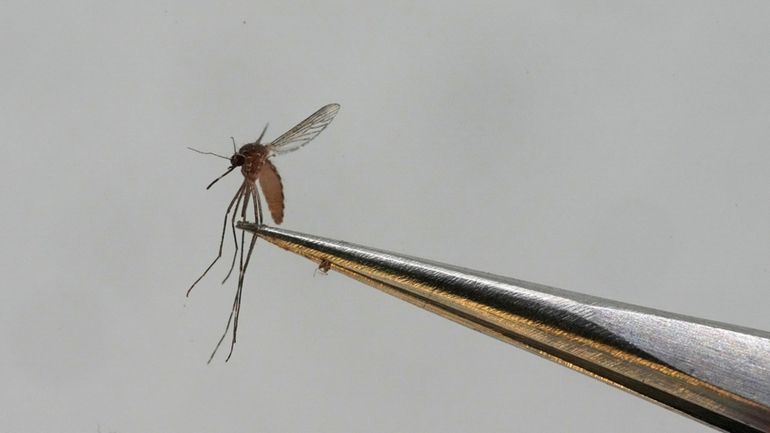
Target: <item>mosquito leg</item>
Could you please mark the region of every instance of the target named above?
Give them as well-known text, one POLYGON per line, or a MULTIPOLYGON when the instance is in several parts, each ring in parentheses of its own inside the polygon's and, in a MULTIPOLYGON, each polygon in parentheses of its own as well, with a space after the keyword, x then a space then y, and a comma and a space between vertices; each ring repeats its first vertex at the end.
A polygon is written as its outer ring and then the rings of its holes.
MULTIPOLYGON (((234 316, 235 308, 233 307, 229 316, 226 326, 225 330, 222 335, 215 347, 208 360, 206 364, 210 364, 219 348, 226 336, 229 330, 232 321, 234 316)), ((234 300, 234 306, 238 301, 238 293, 236 290, 236 296, 234 300)))
MULTIPOLYGON (((243 269, 239 278, 238 286, 235 299, 231 313, 234 319, 233 322, 233 330, 230 348, 227 356, 224 362, 228 362, 232 355, 237 338, 237 334, 240 308, 242 292, 243 282, 243 269)), ((245 250, 245 246, 243 246, 242 251, 245 250)), ((250 248, 253 247, 253 242, 250 248)))
POLYGON ((254 208, 255 214, 255 221, 258 225, 262 225, 263 221, 262 217, 263 213, 262 212, 261 201, 259 195, 259 194, 256 189, 252 193, 254 201, 256 205, 254 208))
POLYGON ((262 139, 263 138, 266 131, 269 125, 269 122, 264 128, 262 132, 258 138, 255 143, 258 144, 260 144, 262 139))
POLYGON ((234 346, 236 342, 242 293, 244 277, 247 266, 257 238, 256 234, 252 234, 252 237, 249 248, 246 261, 242 272, 239 278, 239 286, 237 291, 236 300, 234 307, 233 333, 230 350, 225 362, 229 361, 234 349, 234 346))
MULTIPOLYGON (((234 346, 236 342, 239 317, 244 278, 257 238, 257 234, 252 234, 252 236, 248 252, 240 273, 236 298, 237 301, 234 305, 233 334, 230 350, 225 362, 229 360, 233 352, 234 346)), ((254 204, 255 219, 261 222, 261 202, 257 191, 254 187, 251 192, 253 198, 254 204)), ((242 236, 242 244, 244 239, 242 236)), ((242 248, 242 252, 246 248, 242 248)))
MULTIPOLYGON (((241 288, 241 282, 242 278, 239 277, 239 284, 225 329, 209 358, 208 363, 210 363, 227 335, 231 325, 234 324, 233 329, 233 342, 227 359, 229 360, 230 356, 232 353, 237 327, 237 312, 240 304, 241 288)), ((250 187, 244 183, 242 192, 243 202, 241 210, 241 216, 244 221, 247 210, 250 196, 250 187)), ((245 249, 244 245, 245 241, 245 231, 241 231, 241 238, 240 260, 239 269, 239 275, 242 275, 244 270, 244 260, 243 253, 245 249)), ((236 207, 234 214, 238 213, 236 207)))
MULTIPOLYGON (((210 364, 222 343, 227 335, 234 318, 235 316, 236 324, 233 329, 233 341, 235 340, 235 334, 237 326, 237 321, 236 310, 240 303, 240 298, 241 292, 239 287, 236 291, 236 293, 226 326, 225 330, 218 341, 206 364, 210 364)), ((240 257, 241 257, 240 267, 241 271, 243 268, 243 252, 244 234, 242 231, 241 243, 242 245, 240 257)), ((228 361, 233 350, 233 343, 232 344, 227 359, 228 361)))
POLYGON ((222 285, 227 281, 231 274, 234 268, 238 253, 238 243, 236 230, 235 225, 235 220, 238 213, 237 210, 240 204, 240 202, 244 194, 238 196, 238 200, 235 205, 236 211, 232 213, 231 226, 234 242, 235 247, 232 260, 231 266, 226 276, 222 281, 222 285))
MULTIPOLYGON (((223 248, 224 236, 226 231, 227 219, 236 201, 237 200, 244 195, 246 184, 244 183, 238 190, 228 206, 226 213, 224 217, 224 221, 222 233, 218 253, 216 257, 195 282, 191 285, 186 294, 188 296, 193 288, 207 273, 219 259, 221 257, 223 248)), ((237 207, 236 210, 237 213, 237 207)))

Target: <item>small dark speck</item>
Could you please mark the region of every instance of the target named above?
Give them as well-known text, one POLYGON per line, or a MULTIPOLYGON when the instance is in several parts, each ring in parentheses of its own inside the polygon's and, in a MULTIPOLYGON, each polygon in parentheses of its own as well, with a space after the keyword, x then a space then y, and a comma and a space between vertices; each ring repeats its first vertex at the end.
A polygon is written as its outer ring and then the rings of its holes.
POLYGON ((246 24, 247 22, 248 21, 244 20, 243 19, 242 24, 246 24))

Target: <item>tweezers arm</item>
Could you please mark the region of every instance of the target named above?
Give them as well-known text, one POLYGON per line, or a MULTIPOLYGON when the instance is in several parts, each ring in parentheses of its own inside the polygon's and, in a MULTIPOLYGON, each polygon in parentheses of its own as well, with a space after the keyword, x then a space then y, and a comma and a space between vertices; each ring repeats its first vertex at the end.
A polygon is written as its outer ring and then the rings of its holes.
POLYGON ((770 333, 660 311, 416 258, 310 235, 241 222, 238 227, 253 232, 273 244, 317 262, 327 261, 334 270, 444 317, 641 396, 707 424, 728 431, 770 431, 770 333))

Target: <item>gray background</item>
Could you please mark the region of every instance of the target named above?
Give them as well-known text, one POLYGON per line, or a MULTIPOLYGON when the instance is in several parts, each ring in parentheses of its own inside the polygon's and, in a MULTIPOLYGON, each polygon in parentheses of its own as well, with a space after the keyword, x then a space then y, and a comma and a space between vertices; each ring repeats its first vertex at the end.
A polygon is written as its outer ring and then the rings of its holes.
POLYGON ((270 140, 327 102, 339 102, 343 108, 329 129, 302 151, 276 159, 287 194, 286 228, 352 241, 629 302, 767 330, 770 274, 769 172, 770 140, 770 6, 765 2, 493 2, 489 3, 335 2, 90 2, 0 3, 0 107, 2 211, 0 218, 2 289, 0 293, 0 430, 10 432, 88 432, 339 431, 702 431, 708 428, 582 375, 449 322, 335 274, 314 278, 312 264, 266 244, 258 245, 247 280, 238 345, 231 363, 204 364, 225 323, 235 286, 217 284, 227 266, 221 265, 185 300, 184 291, 214 255, 225 205, 241 180, 233 174, 206 192, 204 186, 227 167, 226 161, 191 153, 186 146, 229 154, 231 134, 242 143, 253 140, 268 120, 270 140))

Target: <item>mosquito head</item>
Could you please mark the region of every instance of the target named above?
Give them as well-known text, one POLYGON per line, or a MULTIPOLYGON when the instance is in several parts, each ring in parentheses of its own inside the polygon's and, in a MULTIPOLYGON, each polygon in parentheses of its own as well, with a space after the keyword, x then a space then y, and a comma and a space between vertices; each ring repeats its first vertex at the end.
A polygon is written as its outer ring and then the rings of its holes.
POLYGON ((245 156, 239 153, 236 153, 231 156, 230 160, 232 168, 233 167, 238 167, 243 165, 245 161, 245 156))

